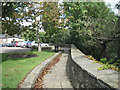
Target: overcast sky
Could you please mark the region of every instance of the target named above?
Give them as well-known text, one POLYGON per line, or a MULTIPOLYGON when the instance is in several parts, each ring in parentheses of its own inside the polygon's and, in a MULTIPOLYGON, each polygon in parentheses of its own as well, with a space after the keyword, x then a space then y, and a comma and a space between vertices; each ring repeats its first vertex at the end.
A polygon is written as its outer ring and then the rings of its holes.
POLYGON ((107 3, 105 4, 110 4, 111 5, 112 11, 115 11, 113 12, 118 13, 118 11, 115 7, 116 3, 118 3, 120 0, 103 0, 107 3))

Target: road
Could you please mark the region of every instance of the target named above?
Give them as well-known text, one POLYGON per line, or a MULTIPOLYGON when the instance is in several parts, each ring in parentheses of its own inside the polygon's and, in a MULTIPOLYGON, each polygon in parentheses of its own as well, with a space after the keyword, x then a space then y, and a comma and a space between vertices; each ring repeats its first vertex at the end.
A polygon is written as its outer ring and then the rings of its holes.
POLYGON ((13 52, 22 52, 32 50, 30 48, 26 48, 16 47, 0 47, 0 53, 4 53, 13 52))

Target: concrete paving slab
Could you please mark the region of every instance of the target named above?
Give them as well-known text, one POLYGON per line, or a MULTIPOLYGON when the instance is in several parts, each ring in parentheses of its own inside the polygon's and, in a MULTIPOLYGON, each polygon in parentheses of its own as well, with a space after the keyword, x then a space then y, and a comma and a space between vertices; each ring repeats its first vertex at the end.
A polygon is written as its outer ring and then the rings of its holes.
POLYGON ((62 86, 60 82, 54 82, 54 87, 52 88, 62 88, 62 86))
MULTIPOLYGON (((43 88, 47 88, 45 87, 50 88, 56 88, 54 89, 59 88, 70 88, 68 89, 73 88, 68 79, 66 73, 66 68, 67 70, 66 64, 68 56, 68 55, 67 51, 65 54, 64 52, 60 58, 60 61, 54 66, 52 66, 50 70, 51 70, 50 73, 46 74, 44 77, 43 85, 44 83, 43 88), (54 82, 54 86, 53 84, 54 82)), ((59 89, 62 90, 64 89, 59 89)))

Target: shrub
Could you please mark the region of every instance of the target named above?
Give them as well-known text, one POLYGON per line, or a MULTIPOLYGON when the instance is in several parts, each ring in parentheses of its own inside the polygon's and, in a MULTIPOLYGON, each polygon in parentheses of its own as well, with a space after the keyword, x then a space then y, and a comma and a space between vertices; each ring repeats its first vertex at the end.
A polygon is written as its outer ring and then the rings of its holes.
POLYGON ((111 58, 108 62, 109 64, 113 64, 114 60, 112 59, 111 58))
POLYGON ((101 61, 104 65, 105 64, 107 63, 107 59, 106 58, 102 58, 101 60, 100 58, 100 63, 101 61))
POLYGON ((107 63, 105 64, 101 67, 96 68, 99 70, 105 70, 110 69, 118 71, 120 71, 119 68, 118 68, 113 65, 107 63))

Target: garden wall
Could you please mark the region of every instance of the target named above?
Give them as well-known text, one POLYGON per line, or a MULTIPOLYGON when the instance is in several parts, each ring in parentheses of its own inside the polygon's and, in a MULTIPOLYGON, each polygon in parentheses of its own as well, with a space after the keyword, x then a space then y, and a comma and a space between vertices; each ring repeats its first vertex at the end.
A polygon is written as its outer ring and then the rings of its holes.
POLYGON ((97 70, 97 68, 102 66, 103 65, 93 62, 95 61, 90 60, 87 58, 86 57, 83 53, 72 44, 71 46, 71 50, 68 58, 67 65, 68 69, 67 70, 67 75, 70 80, 73 87, 76 88, 105 88, 114 90, 112 89, 114 88, 118 88, 118 72, 113 70, 97 70))

